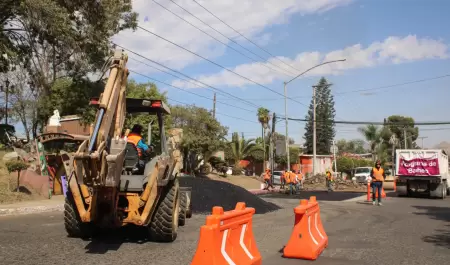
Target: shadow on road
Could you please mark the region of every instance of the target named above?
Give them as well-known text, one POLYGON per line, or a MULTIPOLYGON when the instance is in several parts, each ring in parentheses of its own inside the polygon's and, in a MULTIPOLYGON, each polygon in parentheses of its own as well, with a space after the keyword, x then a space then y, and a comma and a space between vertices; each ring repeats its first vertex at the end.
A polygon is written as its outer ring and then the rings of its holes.
POLYGON ((412 206, 417 209, 422 211, 420 212, 415 212, 416 215, 426 215, 433 219, 447 222, 448 224, 445 226, 449 229, 437 229, 433 235, 425 236, 421 238, 425 242, 434 244, 437 246, 445 247, 450 249, 450 207, 446 207, 424 206, 412 206))
POLYGON ((116 251, 120 248, 122 244, 127 243, 133 243, 140 244, 145 243, 151 241, 145 228, 141 227, 136 227, 130 226, 112 230, 106 230, 98 231, 94 237, 86 241, 90 242, 85 246, 86 253, 95 254, 104 254, 110 251, 116 251))

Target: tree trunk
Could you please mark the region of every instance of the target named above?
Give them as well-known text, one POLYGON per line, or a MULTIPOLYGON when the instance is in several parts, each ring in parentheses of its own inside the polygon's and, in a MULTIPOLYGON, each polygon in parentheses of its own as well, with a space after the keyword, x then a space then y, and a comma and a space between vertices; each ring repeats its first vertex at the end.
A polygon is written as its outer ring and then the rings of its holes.
POLYGON ((19 192, 20 184, 20 172, 22 171, 18 170, 17 173, 18 171, 17 182, 17 190, 15 191, 19 192))

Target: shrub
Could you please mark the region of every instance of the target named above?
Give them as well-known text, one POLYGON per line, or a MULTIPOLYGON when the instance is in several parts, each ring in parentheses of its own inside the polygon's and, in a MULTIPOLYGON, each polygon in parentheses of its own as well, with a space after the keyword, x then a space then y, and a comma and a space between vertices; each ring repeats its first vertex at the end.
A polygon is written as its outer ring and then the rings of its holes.
POLYGON ((239 166, 234 166, 232 169, 232 175, 242 175, 243 168, 239 166))

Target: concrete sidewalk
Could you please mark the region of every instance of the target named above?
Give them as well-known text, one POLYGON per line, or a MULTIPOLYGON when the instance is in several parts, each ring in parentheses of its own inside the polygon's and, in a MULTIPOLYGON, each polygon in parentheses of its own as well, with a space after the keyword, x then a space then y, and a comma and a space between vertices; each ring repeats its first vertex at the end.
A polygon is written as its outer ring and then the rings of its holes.
POLYGON ((0 216, 27 214, 56 211, 63 211, 64 207, 64 199, 65 199, 63 195, 53 196, 51 199, 38 200, 32 201, 27 201, 10 204, 6 204, 0 205, 0 216))

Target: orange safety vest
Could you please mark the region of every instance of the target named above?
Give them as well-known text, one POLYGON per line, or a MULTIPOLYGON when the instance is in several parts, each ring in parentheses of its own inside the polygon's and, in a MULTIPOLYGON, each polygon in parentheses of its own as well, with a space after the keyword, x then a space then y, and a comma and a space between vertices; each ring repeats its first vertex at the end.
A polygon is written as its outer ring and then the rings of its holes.
POLYGON ((127 141, 128 143, 132 143, 136 148, 138 152, 139 157, 143 156, 142 155, 142 151, 139 147, 138 149, 137 146, 140 140, 142 140, 142 136, 138 134, 134 133, 129 133, 127 137, 127 141))
POLYGON ((265 180, 269 180, 270 178, 270 171, 266 170, 265 175, 264 173, 264 178, 265 180))
POLYGON ((290 184, 291 182, 290 174, 287 172, 285 172, 285 176, 284 174, 285 178, 285 180, 286 184, 290 184))
POLYGON ((377 169, 376 167, 374 168, 373 169, 373 176, 375 177, 375 181, 382 182, 384 182, 384 178, 383 176, 384 172, 383 168, 377 169))
POLYGON ((293 184, 297 184, 296 174, 292 172, 290 173, 293 184))

